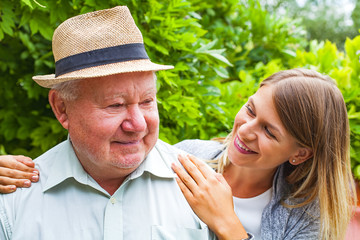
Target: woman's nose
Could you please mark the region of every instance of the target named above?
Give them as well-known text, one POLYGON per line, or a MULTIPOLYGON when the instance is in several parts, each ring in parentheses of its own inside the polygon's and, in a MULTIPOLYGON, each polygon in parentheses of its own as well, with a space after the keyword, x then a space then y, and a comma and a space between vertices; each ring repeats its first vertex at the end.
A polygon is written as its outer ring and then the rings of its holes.
POLYGON ((256 120, 254 119, 250 119, 241 125, 238 130, 239 134, 240 135, 242 140, 251 141, 255 140, 257 138, 256 131, 256 120))

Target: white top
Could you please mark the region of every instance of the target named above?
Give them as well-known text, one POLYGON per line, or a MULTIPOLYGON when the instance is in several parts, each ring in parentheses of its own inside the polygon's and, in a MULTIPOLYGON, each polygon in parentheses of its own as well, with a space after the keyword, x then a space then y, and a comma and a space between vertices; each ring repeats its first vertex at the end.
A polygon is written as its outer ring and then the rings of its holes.
POLYGON ((177 161, 177 150, 169 145, 159 140, 145 160, 123 183, 115 193, 111 196, 84 171, 73 150, 71 143, 67 140, 53 148, 35 160, 36 166, 39 170, 41 176, 39 182, 33 184, 31 188, 22 188, 11 194, 0 194, 0 240, 52 240, 56 239, 77 240, 130 240, 171 239, 194 239, 208 240, 214 237, 205 224, 201 222, 191 209, 176 183, 174 172, 170 169, 171 162, 177 161))
POLYGON ((261 235, 260 231, 261 227, 261 222, 262 214, 263 210, 270 201, 272 194, 272 187, 263 193, 255 197, 251 198, 241 198, 233 197, 235 212, 240 220, 246 231, 250 233, 257 239, 261 239, 261 235))

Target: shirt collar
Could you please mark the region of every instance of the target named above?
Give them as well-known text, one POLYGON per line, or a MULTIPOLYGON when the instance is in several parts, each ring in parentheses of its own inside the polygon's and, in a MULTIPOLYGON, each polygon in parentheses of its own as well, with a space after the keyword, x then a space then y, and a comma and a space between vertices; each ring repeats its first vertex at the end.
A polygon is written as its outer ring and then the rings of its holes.
POLYGON ((89 185, 103 192, 105 191, 96 183, 96 181, 91 178, 84 169, 77 157, 72 146, 70 139, 68 139, 59 145, 55 154, 54 155, 53 159, 50 159, 52 162, 51 168, 50 166, 48 177, 44 185, 44 192, 54 187, 69 178, 74 178, 78 183, 89 185))
MULTIPOLYGON (((69 178, 73 178, 80 183, 92 186, 94 188, 106 194, 109 194, 99 186, 83 168, 75 153, 70 140, 68 139, 59 145, 53 159, 51 159, 52 163, 50 168, 48 177, 44 185, 44 192, 59 184, 69 178)), ((177 162, 177 153, 173 147, 159 140, 158 140, 154 148, 150 152, 146 158, 136 170, 132 173, 130 175, 128 179, 131 180, 141 176, 145 172, 147 172, 161 178, 175 178, 176 175, 171 168, 171 162, 177 162)))
POLYGON ((178 153, 177 149, 167 144, 160 140, 158 140, 154 148, 150 152, 146 158, 138 168, 131 174, 129 179, 134 179, 140 176, 145 172, 149 172, 151 174, 161 178, 175 178, 176 175, 171 168, 171 162, 178 162, 177 157, 178 153))

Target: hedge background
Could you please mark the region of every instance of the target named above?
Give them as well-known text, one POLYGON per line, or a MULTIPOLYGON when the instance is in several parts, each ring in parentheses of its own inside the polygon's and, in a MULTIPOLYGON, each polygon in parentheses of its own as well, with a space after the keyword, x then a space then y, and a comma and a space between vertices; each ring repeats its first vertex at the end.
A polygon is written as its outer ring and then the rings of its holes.
POLYGON ((347 104, 351 129, 351 158, 354 175, 360 179, 360 65, 359 60, 360 36, 347 39, 341 51, 331 42, 306 41, 306 32, 298 20, 269 13, 255 0, 224 0, 220 1, 206 0, 70 0, 0 0, 0 154, 22 154, 35 157, 66 138, 66 133, 55 118, 47 101, 47 90, 36 85, 30 78, 34 75, 49 74, 54 72, 54 64, 51 49, 51 40, 54 29, 67 18, 91 11, 113 7, 119 5, 127 5, 143 35, 146 48, 151 59, 155 62, 175 65, 175 70, 158 72, 158 100, 161 123, 160 138, 168 143, 175 143, 184 139, 195 138, 208 139, 218 136, 225 136, 232 127, 234 116, 248 97, 254 93, 260 81, 275 72, 284 69, 298 67, 310 68, 329 75, 336 79, 347 104))

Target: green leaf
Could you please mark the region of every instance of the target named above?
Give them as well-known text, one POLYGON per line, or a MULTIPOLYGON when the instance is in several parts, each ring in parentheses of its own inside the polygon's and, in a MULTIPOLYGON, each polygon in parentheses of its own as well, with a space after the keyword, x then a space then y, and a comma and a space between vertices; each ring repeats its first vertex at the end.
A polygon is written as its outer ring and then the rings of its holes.
POLYGON ((292 57, 296 57, 296 52, 293 50, 287 49, 283 49, 285 50, 281 50, 281 52, 287 54, 287 55, 292 57))
POLYGON ((0 23, 1 28, 3 31, 5 33, 11 36, 13 36, 13 31, 11 27, 11 25, 6 22, 1 22, 3 23, 0 23))
POLYGON ((217 53, 213 53, 211 52, 208 54, 210 55, 216 59, 224 63, 229 66, 233 66, 225 57, 217 53))
POLYGON ((32 35, 36 34, 38 32, 39 26, 38 28, 38 23, 37 19, 30 19, 30 27, 32 35))
POLYGON ((229 74, 227 70, 226 69, 226 68, 219 66, 221 67, 215 67, 214 69, 216 73, 219 77, 227 79, 228 77, 229 79, 229 74))
POLYGON ((32 9, 33 9, 33 7, 30 0, 21 0, 23 3, 32 9))

